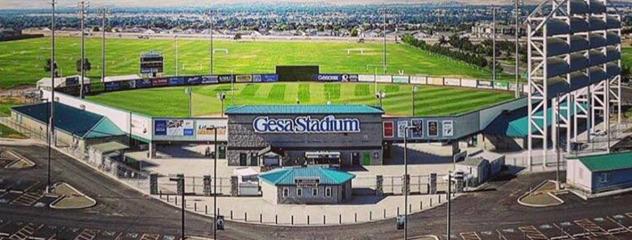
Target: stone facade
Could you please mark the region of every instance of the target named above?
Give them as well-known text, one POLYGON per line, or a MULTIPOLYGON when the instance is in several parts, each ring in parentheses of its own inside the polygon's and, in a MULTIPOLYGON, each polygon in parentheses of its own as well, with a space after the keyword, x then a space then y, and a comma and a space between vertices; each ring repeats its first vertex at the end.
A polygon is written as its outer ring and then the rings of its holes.
POLYGON ((348 201, 352 198, 352 188, 351 181, 347 181, 346 183, 339 185, 319 185, 312 187, 298 187, 295 185, 286 185, 274 186, 262 180, 262 186, 263 198, 271 203, 284 204, 336 204, 348 201), (299 196, 299 188, 301 192, 299 196))
MULTIPOLYGON (((259 165, 257 153, 268 146, 281 151, 277 153, 282 154, 282 164, 286 166, 301 165, 304 161, 305 152, 323 151, 336 152, 341 152, 341 166, 364 165, 381 165, 383 161, 382 150, 383 130, 381 114, 358 114, 348 115, 334 115, 336 119, 352 118, 360 120, 360 132, 348 133, 256 133, 253 126, 253 121, 260 115, 229 115, 228 126, 228 139, 227 158, 230 166, 259 165)), ((307 115, 270 115, 270 118, 281 119, 292 119, 307 115)), ((330 114, 307 114, 313 119, 321 119, 330 114)))

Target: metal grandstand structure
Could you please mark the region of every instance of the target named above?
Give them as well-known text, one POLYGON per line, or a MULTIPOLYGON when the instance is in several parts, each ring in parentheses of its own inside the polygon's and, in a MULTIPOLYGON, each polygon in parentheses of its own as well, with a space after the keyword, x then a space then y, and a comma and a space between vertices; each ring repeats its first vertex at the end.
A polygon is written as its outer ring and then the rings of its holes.
MULTIPOLYGON (((614 107, 617 114, 617 120, 621 122, 621 17, 615 11, 608 9, 608 0, 545 0, 528 17, 526 21, 528 38, 528 121, 528 163, 531 170, 534 165, 534 143, 542 143, 542 166, 547 167, 547 152, 550 147, 564 146, 565 151, 571 152, 571 142, 578 142, 578 132, 584 127, 589 133, 599 131, 609 134, 608 124, 603 124, 603 129, 597 129, 597 119, 609 124, 611 107, 614 107), (564 136, 555 137, 561 132, 565 132, 564 136), (586 122, 585 127, 579 126, 586 122)), ((590 141, 590 134, 588 134, 586 141, 590 141)))

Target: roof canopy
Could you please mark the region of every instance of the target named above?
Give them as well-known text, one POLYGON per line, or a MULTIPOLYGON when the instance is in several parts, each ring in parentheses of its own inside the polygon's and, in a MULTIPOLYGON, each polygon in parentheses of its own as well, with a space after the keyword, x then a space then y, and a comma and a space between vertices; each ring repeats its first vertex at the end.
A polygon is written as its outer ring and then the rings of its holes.
POLYGON ((623 153, 618 153, 597 155, 578 157, 578 160, 590 170, 594 172, 608 171, 626 169, 632 169, 632 152, 625 152, 623 153))
MULTIPOLYGON (((126 134, 120 129, 110 120, 106 117, 90 112, 59 103, 55 102, 54 106, 55 110, 55 127, 62 131, 72 135, 77 136, 82 139, 98 138, 114 136, 121 136, 126 134)), ((11 109, 13 110, 43 124, 48 124, 49 120, 49 102, 37 104, 14 107, 11 109)))
POLYGON ((263 114, 277 114, 281 115, 286 114, 384 114, 383 110, 379 108, 366 105, 249 105, 245 106, 231 107, 225 112, 228 115, 263 114))
POLYGON ((106 142, 108 143, 103 143, 90 146, 90 148, 94 149, 102 153, 107 153, 123 150, 130 148, 126 145, 122 144, 118 142, 106 142))
POLYGON ((352 180, 355 176, 355 175, 342 171, 330 168, 312 166, 308 167, 287 167, 274 170, 260 174, 260 179, 275 186, 284 185, 295 185, 295 179, 309 178, 312 179, 319 179, 319 184, 330 185, 340 185, 352 180))

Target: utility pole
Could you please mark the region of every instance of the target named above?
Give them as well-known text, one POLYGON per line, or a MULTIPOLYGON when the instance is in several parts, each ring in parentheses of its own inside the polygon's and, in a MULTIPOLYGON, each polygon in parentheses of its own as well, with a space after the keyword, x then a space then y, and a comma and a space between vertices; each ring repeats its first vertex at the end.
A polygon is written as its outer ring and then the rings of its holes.
POLYGON ((214 221, 213 234, 213 239, 217 239, 217 218, 218 214, 217 209, 217 178, 217 165, 218 157, 217 136, 217 130, 218 130, 217 126, 214 126, 214 140, 215 158, 214 165, 213 170, 214 168, 213 179, 213 204, 214 212, 213 217, 214 221))
POLYGON ((383 5, 383 70, 385 75, 387 72, 386 65, 387 67, 387 55, 386 32, 386 23, 387 25, 386 16, 386 7, 387 6, 383 5))
POLYGON ((82 1, 79 2, 80 8, 80 16, 81 38, 81 50, 80 75, 81 73, 80 80, 80 89, 79 94, 81 99, 85 98, 84 97, 84 89, 85 67, 85 28, 86 2, 82 0, 82 1))
POLYGON ((520 27, 520 18, 521 14, 520 5, 520 0, 515 0, 515 54, 515 88, 516 86, 515 93, 515 98, 519 98, 521 94, 520 95, 519 84, 519 66, 520 60, 519 53, 519 49, 520 27))
POLYGON ((102 64, 101 81, 105 81, 106 73, 106 39, 105 41, 106 35, 106 25, 108 10, 107 8, 103 8, 102 10, 101 8, 101 16, 102 14, 101 25, 102 36, 101 43, 102 64))
MULTIPOLYGON (((557 114, 556 121, 556 128, 557 128, 555 132, 556 134, 555 139, 556 137, 556 160, 557 164, 556 169, 556 190, 559 191, 560 189, 560 167, 561 153, 559 145, 560 139, 560 116, 561 118, 560 109, 560 93, 558 93, 556 97, 556 102, 555 106, 557 114)), ((570 105, 570 103, 572 101, 568 101, 570 105)), ((570 111, 570 107, 569 105, 569 109, 570 111)))
POLYGON ((448 174, 447 201, 447 224, 446 228, 447 234, 447 238, 448 240, 451 239, 451 195, 452 175, 452 171, 449 171, 448 174))
POLYGON ((210 46, 211 50, 210 63, 210 75, 213 75, 214 73, 214 36, 213 32, 214 26, 213 17, 213 13, 211 9, 210 11, 209 9, 208 14, 210 25, 210 30, 209 28, 210 34, 210 46))
POLYGON ((492 64, 493 66, 493 76, 492 81, 496 82, 496 8, 493 4, 492 7, 492 13, 493 17, 492 24, 492 32, 493 58, 492 64))
POLYGON ((47 184, 46 192, 50 194, 52 185, 51 180, 51 159, 52 147, 51 145, 54 138, 55 127, 54 120, 54 114, 55 92, 55 79, 57 70, 55 60, 55 20, 56 0, 52 0, 51 3, 52 8, 51 29, 51 64, 50 68, 51 76, 51 95, 49 100, 50 110, 49 120, 48 145, 47 184))

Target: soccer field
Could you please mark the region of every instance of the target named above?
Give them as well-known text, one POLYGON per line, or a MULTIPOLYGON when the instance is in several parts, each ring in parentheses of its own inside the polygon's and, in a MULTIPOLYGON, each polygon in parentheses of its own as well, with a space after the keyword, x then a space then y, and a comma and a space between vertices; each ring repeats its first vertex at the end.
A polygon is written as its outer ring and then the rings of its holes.
MULTIPOLYGON (((275 73, 275 65, 319 65, 323 73, 341 73, 374 74, 376 66, 382 65, 382 44, 377 42, 357 43, 353 42, 313 41, 247 41, 215 40, 215 74, 238 74, 275 73)), ((491 79, 491 71, 443 56, 434 54, 403 44, 390 43, 387 47, 387 74, 415 74, 433 76, 449 76, 482 79, 491 79)), ((50 38, 39 38, 27 40, 0 42, 0 88, 7 88, 22 85, 32 85, 41 78, 49 75, 44 70, 45 60, 50 57, 50 38)), ((139 72, 139 57, 141 53, 153 50, 161 52, 165 55, 165 74, 174 75, 176 70, 175 57, 175 41, 163 39, 107 39, 107 76, 117 75, 134 74, 139 72)), ((210 40, 179 40, 179 75, 209 74, 210 70, 210 40)), ((57 61, 63 76, 76 74, 75 63, 80 56, 80 38, 60 37, 57 41, 57 61)), ((86 40, 86 55, 92 64, 92 69, 87 75, 95 80, 100 78, 101 70, 101 40, 96 38, 86 40)), ((513 79, 503 74, 500 79, 513 79)), ((384 73, 380 67, 377 74, 384 73)))
MULTIPOLYGON (((221 103, 216 97, 219 92, 226 92, 225 108, 231 105, 293 104, 323 104, 328 102, 346 104, 360 104, 379 105, 379 101, 375 98, 374 91, 375 85, 371 83, 327 83, 293 82, 291 83, 261 83, 235 84, 234 98, 231 92, 231 84, 199 86, 193 87, 192 96, 192 112, 194 116, 218 116, 221 110, 221 103)), ((479 109, 512 99, 512 92, 449 87, 421 85, 414 96, 415 108, 415 115, 422 116, 440 116, 455 115, 479 109)), ((92 101, 152 116, 188 117, 188 97, 184 87, 170 87, 113 92, 87 97, 92 101)), ((387 114, 399 116, 408 116, 412 114, 413 104, 412 85, 392 84, 378 84, 377 89, 386 92, 386 97, 383 101, 383 107, 387 114)))

